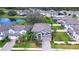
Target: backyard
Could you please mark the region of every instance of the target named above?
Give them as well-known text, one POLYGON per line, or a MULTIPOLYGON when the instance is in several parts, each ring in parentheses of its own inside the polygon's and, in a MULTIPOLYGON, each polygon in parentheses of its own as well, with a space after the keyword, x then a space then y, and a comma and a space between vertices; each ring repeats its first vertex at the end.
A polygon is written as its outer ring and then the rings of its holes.
POLYGON ((54 44, 56 43, 52 44, 52 48, 61 49, 79 49, 79 45, 77 44, 72 44, 74 45, 70 44, 54 44))
POLYGON ((53 40, 56 41, 64 41, 65 43, 69 41, 71 39, 67 33, 65 32, 53 32, 53 40))

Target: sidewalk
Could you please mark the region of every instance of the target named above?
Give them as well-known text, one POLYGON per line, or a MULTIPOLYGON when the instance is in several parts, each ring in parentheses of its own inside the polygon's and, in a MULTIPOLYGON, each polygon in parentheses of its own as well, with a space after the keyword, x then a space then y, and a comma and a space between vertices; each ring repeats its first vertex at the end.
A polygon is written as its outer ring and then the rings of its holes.
MULTIPOLYGON (((63 41, 54 41, 54 43, 61 44, 65 44, 65 42, 63 41)), ((67 43, 72 44, 79 44, 79 42, 72 42, 70 41, 67 43)))
POLYGON ((60 32, 67 32, 67 30, 63 29, 65 30, 51 30, 51 32, 55 32, 53 31, 60 32))

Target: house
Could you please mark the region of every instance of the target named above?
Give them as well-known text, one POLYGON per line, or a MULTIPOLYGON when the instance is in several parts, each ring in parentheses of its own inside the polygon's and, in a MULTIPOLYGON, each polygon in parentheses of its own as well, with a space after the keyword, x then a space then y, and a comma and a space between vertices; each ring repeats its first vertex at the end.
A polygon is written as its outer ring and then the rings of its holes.
POLYGON ((66 18, 58 19, 58 18, 54 18, 54 19, 57 19, 57 21, 60 21, 61 24, 63 24, 64 27, 64 26, 68 33, 69 33, 69 35, 73 38, 73 40, 75 40, 75 41, 79 41, 79 20, 77 18, 66 17, 66 18), (62 20, 62 22, 60 20, 62 20), (63 23, 62 22, 63 22, 63 23))
POLYGON ((36 23, 38 24, 34 24, 32 31, 32 33, 33 31, 35 35, 36 33, 36 38, 37 40, 41 40, 45 37, 49 39, 51 39, 51 26, 50 28, 49 24, 43 23, 36 23))
POLYGON ((13 26, 9 29, 8 34, 9 34, 9 38, 14 39, 12 38, 18 39, 20 37, 18 36, 24 35, 28 30, 29 32, 31 28, 30 27, 26 25, 27 26, 23 25, 16 25, 14 26, 13 26))
POLYGON ((3 31, 4 29, 1 25, 0 27, 0 40, 3 40, 5 37, 5 32, 3 31))
POLYGON ((44 50, 48 50, 52 47, 50 45, 51 37, 51 26, 50 28, 49 24, 43 23, 37 23, 35 24, 34 25, 32 31, 33 32, 35 37, 33 38, 35 39, 40 43, 42 43, 42 47, 44 50))
POLYGON ((27 9, 23 10, 17 10, 17 14, 21 16, 27 16, 31 14, 32 13, 28 10, 27 9))
POLYGON ((27 32, 24 30, 25 28, 25 26, 23 25, 18 26, 20 25, 14 25, 16 26, 13 26, 9 29, 8 34, 9 38, 11 39, 15 38, 16 39, 20 38, 18 37, 22 35, 27 32))
POLYGON ((3 40, 7 35, 6 36, 8 28, 6 25, 0 25, 0 40, 3 40))

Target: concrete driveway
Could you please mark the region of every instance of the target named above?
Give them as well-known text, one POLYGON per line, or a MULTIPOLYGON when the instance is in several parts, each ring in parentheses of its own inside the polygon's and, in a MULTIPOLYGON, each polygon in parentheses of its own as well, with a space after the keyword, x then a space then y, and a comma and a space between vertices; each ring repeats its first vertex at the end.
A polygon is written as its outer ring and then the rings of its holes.
POLYGON ((42 40, 42 49, 46 51, 52 50, 51 49, 51 45, 50 40, 45 38, 45 39, 42 40))
POLYGON ((13 47, 16 41, 17 40, 13 40, 9 42, 8 42, 2 47, 1 51, 10 51, 13 47))

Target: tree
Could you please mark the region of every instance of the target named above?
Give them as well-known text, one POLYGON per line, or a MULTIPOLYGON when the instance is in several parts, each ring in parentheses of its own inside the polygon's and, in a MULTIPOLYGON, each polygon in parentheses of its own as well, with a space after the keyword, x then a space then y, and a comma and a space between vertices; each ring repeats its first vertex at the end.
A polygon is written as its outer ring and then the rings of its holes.
POLYGON ((6 13, 2 10, 0 10, 0 15, 4 15, 6 13))
POLYGON ((74 18, 77 16, 74 14, 71 16, 74 18))
POLYGON ((31 32, 27 32, 18 38, 20 39, 16 41, 18 42, 16 43, 20 44, 27 41, 32 41, 33 37, 33 33, 31 32))
POLYGON ((32 41, 33 37, 33 32, 28 32, 27 35, 27 39, 31 41, 32 41))
POLYGON ((8 13, 9 16, 13 16, 17 15, 16 11, 12 10, 11 9, 8 13))
POLYGON ((65 15, 68 15, 66 14, 68 13, 64 12, 65 15))
POLYGON ((32 24, 39 23, 47 23, 47 22, 44 16, 42 16, 38 13, 34 13, 36 14, 32 14, 28 16, 27 15, 26 22, 28 23, 34 25, 32 24))

